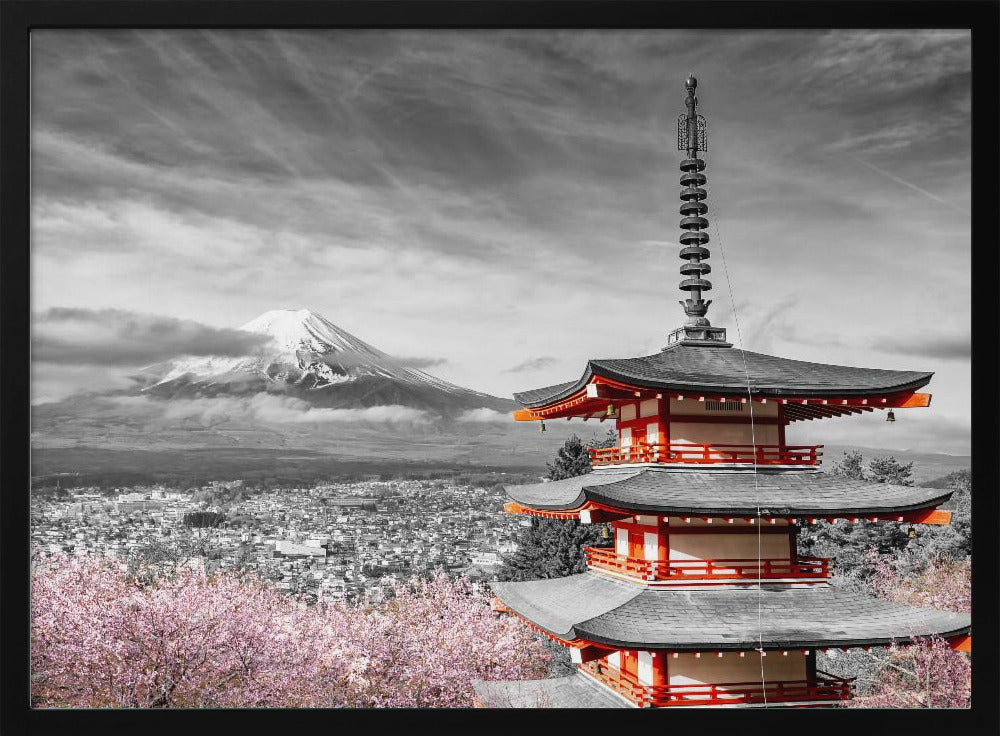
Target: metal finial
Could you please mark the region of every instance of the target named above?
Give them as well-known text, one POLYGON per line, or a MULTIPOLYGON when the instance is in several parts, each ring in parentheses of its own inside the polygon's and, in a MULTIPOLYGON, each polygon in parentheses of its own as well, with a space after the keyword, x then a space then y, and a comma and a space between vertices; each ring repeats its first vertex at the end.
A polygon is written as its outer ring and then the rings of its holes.
POLYGON ((687 94, 685 102, 687 112, 679 116, 677 123, 678 150, 686 151, 686 157, 680 164, 682 174, 680 181, 681 187, 680 226, 683 231, 680 237, 681 249, 679 255, 684 262, 680 267, 680 274, 685 277, 678 286, 688 297, 680 302, 688 318, 684 326, 668 336, 668 342, 691 341, 699 343, 725 344, 725 328, 713 328, 705 315, 712 301, 702 299, 702 294, 712 288, 711 282, 704 277, 712 271, 707 261, 711 253, 705 246, 709 240, 706 197, 705 160, 698 155, 707 151, 707 124, 704 117, 698 114, 695 92, 697 80, 690 74, 685 83, 687 94))
POLYGON ((686 262, 680 267, 680 273, 686 277, 680 284, 680 289, 688 293, 688 298, 681 302, 689 319, 687 325, 692 326, 711 326, 705 315, 711 302, 702 299, 702 292, 712 289, 711 282, 702 277, 711 272, 711 267, 705 262, 711 253, 704 246, 710 238, 705 230, 709 224, 705 218, 708 208, 704 201, 708 194, 703 187, 707 182, 704 159, 698 158, 698 153, 707 150, 706 124, 704 118, 697 114, 697 98, 693 95, 698 82, 691 74, 686 81, 687 97, 686 101, 687 113, 678 118, 678 148, 686 151, 687 157, 680 165, 682 173, 680 183, 684 188, 679 195, 682 202, 680 227, 685 231, 680 238, 681 245, 680 258, 686 262))

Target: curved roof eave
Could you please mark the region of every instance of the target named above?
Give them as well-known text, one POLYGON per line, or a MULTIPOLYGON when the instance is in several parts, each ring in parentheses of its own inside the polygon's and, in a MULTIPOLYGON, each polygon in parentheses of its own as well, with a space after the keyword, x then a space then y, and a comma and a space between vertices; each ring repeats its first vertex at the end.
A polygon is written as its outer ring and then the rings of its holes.
MULTIPOLYGON (((648 359, 657 356, 646 357, 620 360, 610 359, 590 359, 582 376, 576 380, 513 394, 515 401, 527 408, 536 408, 565 399, 581 390, 596 376, 639 387, 659 390, 685 392, 693 389, 724 394, 742 394, 747 392, 746 381, 742 376, 735 375, 730 379, 707 381, 694 380, 689 376, 682 380, 652 379, 621 371, 607 364, 648 359)), ((752 378, 752 395, 764 397, 797 396, 807 397, 852 396, 864 396, 914 391, 930 382, 934 372, 892 371, 809 363, 753 353, 748 354, 787 365, 789 369, 806 365, 834 369, 838 372, 867 371, 873 373, 897 373, 909 376, 909 380, 859 387, 850 384, 851 378, 844 375, 844 385, 817 385, 781 386, 779 376, 758 375, 752 378)))
POLYGON ((949 500, 954 491, 848 480, 818 472, 798 471, 753 474, 747 471, 667 471, 632 468, 614 472, 599 472, 545 483, 504 487, 508 496, 522 506, 543 511, 570 511, 580 509, 588 501, 629 511, 679 515, 725 515, 756 514, 758 507, 766 516, 809 517, 904 513, 935 508, 949 500))
POLYGON ((611 647, 699 651, 704 650, 774 649, 886 645, 894 641, 902 643, 933 634, 949 638, 971 632, 970 615, 897 604, 829 586, 798 588, 767 586, 763 588, 703 590, 651 589, 637 583, 626 583, 591 572, 561 578, 515 583, 493 583, 492 589, 510 609, 537 626, 564 640, 582 639, 611 647), (762 629, 757 615, 758 605, 767 610, 762 629))

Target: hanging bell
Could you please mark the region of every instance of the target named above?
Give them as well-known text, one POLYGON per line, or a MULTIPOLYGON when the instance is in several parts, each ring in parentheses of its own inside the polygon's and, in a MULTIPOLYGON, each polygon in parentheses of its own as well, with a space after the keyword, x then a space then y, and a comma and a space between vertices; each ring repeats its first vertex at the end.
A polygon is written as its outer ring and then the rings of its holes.
POLYGON ((606 409, 605 417, 609 419, 616 417, 616 413, 615 408, 613 404, 609 403, 606 409))
POLYGON ((890 409, 887 414, 886 419, 886 421, 891 423, 895 422, 895 418, 893 410, 890 409))
POLYGON ((541 420, 539 424, 539 432, 545 432, 546 430, 544 422, 544 420, 541 420))
POLYGON ((907 534, 908 538, 912 539, 916 537, 917 535, 917 531, 915 527, 911 526, 907 529, 907 534))
POLYGON ((601 535, 602 539, 608 539, 610 538, 610 534, 609 529, 607 526, 602 526, 601 531, 601 535))

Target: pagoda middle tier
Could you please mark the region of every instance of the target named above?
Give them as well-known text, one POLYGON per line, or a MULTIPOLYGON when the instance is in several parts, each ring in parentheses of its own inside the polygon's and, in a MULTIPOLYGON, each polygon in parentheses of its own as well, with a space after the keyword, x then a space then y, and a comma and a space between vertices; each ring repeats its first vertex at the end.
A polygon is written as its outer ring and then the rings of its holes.
POLYGON ((947 523, 951 515, 946 512, 934 512, 953 495, 951 490, 897 485, 852 479, 814 470, 725 469, 641 467, 599 468, 588 474, 555 481, 504 487, 511 502, 505 505, 505 511, 553 518, 578 519, 586 523, 604 522, 638 513, 710 517, 729 524, 734 519, 762 515, 766 523, 779 518, 812 521, 819 519, 877 520, 918 523, 947 523))

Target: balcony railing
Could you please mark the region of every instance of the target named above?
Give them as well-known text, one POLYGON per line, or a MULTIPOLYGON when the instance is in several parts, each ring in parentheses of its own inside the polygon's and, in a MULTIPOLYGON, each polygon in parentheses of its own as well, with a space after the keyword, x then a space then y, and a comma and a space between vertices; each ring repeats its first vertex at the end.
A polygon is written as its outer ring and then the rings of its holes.
POLYGON ((640 443, 623 447, 603 448, 593 448, 589 450, 592 466, 638 463, 749 464, 766 465, 800 465, 807 466, 820 464, 823 445, 809 446, 701 444, 686 443, 670 444, 651 444, 640 443))
POLYGON ((831 558, 814 558, 798 557, 789 559, 733 559, 671 560, 651 560, 617 555, 614 548, 602 548, 588 547, 584 549, 589 567, 602 569, 649 581, 667 581, 688 580, 713 581, 799 578, 827 580, 832 562, 831 558))
POLYGON ((581 670, 606 686, 621 694, 640 707, 657 707, 723 705, 758 703, 781 703, 815 701, 842 701, 850 698, 852 680, 839 678, 818 671, 815 681, 736 682, 711 684, 647 685, 641 684, 632 676, 609 666, 602 660, 595 660, 579 666, 581 670))

